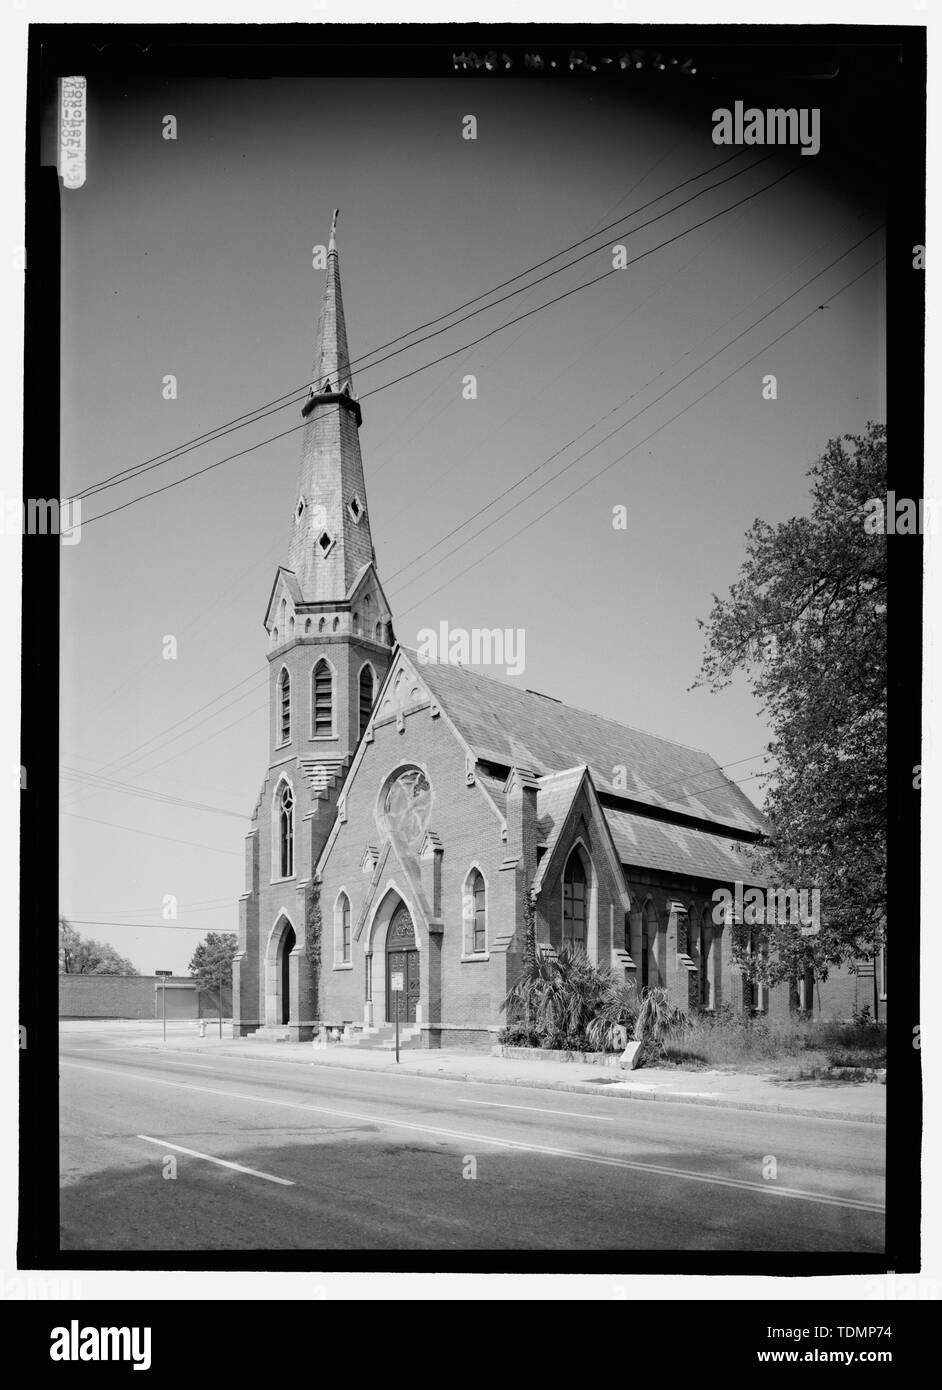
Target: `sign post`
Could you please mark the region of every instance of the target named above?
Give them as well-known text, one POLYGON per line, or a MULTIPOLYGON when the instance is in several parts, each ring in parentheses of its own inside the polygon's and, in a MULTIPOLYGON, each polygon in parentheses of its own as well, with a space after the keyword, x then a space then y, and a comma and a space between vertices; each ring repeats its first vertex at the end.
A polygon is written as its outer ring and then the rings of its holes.
POLYGON ((166 978, 174 972, 167 970, 155 970, 157 976, 161 977, 162 1013, 163 1042, 166 1043, 166 978))
POLYGON ((395 1027, 395 1041, 396 1063, 400 1062, 399 1051, 400 1005, 401 993, 404 986, 404 972, 390 971, 390 986, 395 994, 396 1000, 395 1027))

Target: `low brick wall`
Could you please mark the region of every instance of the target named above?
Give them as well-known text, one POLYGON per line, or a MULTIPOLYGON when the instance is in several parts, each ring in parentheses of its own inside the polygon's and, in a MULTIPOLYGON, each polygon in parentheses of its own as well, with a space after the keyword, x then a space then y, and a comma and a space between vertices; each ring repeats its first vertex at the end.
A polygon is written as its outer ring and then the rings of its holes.
POLYGON ((491 1049, 492 1055, 506 1059, 578 1063, 591 1064, 608 1067, 618 1067, 622 1053, 611 1053, 595 1052, 587 1053, 548 1049, 505 1045, 496 1045, 491 1049))
MULTIPOLYGON (((62 1019, 156 1019, 162 1017, 161 976, 131 976, 59 974, 58 1014, 62 1019)), ((193 980, 183 977, 177 979, 168 979, 166 989, 166 1015, 168 1019, 197 1019, 201 1017, 219 1017, 219 1002, 217 992, 199 993, 193 980)), ((222 993, 223 1017, 231 1017, 231 990, 225 988, 222 993)))

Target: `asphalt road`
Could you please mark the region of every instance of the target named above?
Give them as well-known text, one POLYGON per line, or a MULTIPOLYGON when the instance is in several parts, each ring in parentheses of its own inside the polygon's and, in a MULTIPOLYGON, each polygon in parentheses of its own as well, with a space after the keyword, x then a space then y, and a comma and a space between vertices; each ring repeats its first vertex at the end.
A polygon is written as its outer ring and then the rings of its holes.
POLYGON ((62 1249, 143 1251, 389 1249, 839 1251, 881 1253, 884 1239, 884 1129, 879 1125, 685 1105, 613 1100, 523 1087, 466 1083, 238 1058, 203 1058, 71 1038, 63 1043, 60 1072, 62 1249))

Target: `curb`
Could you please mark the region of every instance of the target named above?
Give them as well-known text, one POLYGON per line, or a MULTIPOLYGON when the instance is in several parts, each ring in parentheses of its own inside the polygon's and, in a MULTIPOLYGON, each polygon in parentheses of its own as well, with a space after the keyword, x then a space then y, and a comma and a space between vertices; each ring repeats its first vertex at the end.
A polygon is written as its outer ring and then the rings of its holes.
MULTIPOLYGON (((886 1126, 886 1115, 874 1113, 848 1114, 842 1111, 810 1107, 785 1106, 771 1102, 760 1102, 687 1094, 680 1092, 657 1094, 643 1090, 612 1091, 609 1084, 602 1085, 580 1082, 562 1082, 518 1077, 494 1078, 468 1073, 444 1073, 400 1066, 394 1074, 445 1081, 455 1081, 476 1084, 510 1086, 575 1093, 626 1101, 643 1101, 672 1104, 695 1105, 757 1113, 766 1113, 886 1126)), ((326 1069, 389 1075, 389 1068, 380 1066, 352 1065, 337 1062, 285 1057, 285 1061, 293 1065, 322 1066, 326 1069)), ((141 1044, 142 1050, 188 1052, 213 1050, 175 1047, 169 1044, 141 1044)), ((253 1060, 261 1062, 276 1062, 282 1059, 255 1055, 253 1060)), ((240 1056, 244 1054, 224 1053, 225 1057, 240 1056)))

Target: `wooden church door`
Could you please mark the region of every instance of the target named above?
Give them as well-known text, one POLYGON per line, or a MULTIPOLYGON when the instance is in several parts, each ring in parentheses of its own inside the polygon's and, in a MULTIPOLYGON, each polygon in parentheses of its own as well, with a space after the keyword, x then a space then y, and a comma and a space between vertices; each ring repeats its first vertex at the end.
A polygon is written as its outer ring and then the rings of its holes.
POLYGON ((391 988, 391 975, 396 972, 403 974, 404 989, 400 997, 399 1016, 402 1023, 415 1022, 420 991, 419 952, 416 948, 414 929, 410 914, 405 905, 400 905, 391 919, 387 936, 386 963, 386 1011, 387 1021, 394 1022, 396 1014, 396 999, 391 988))

